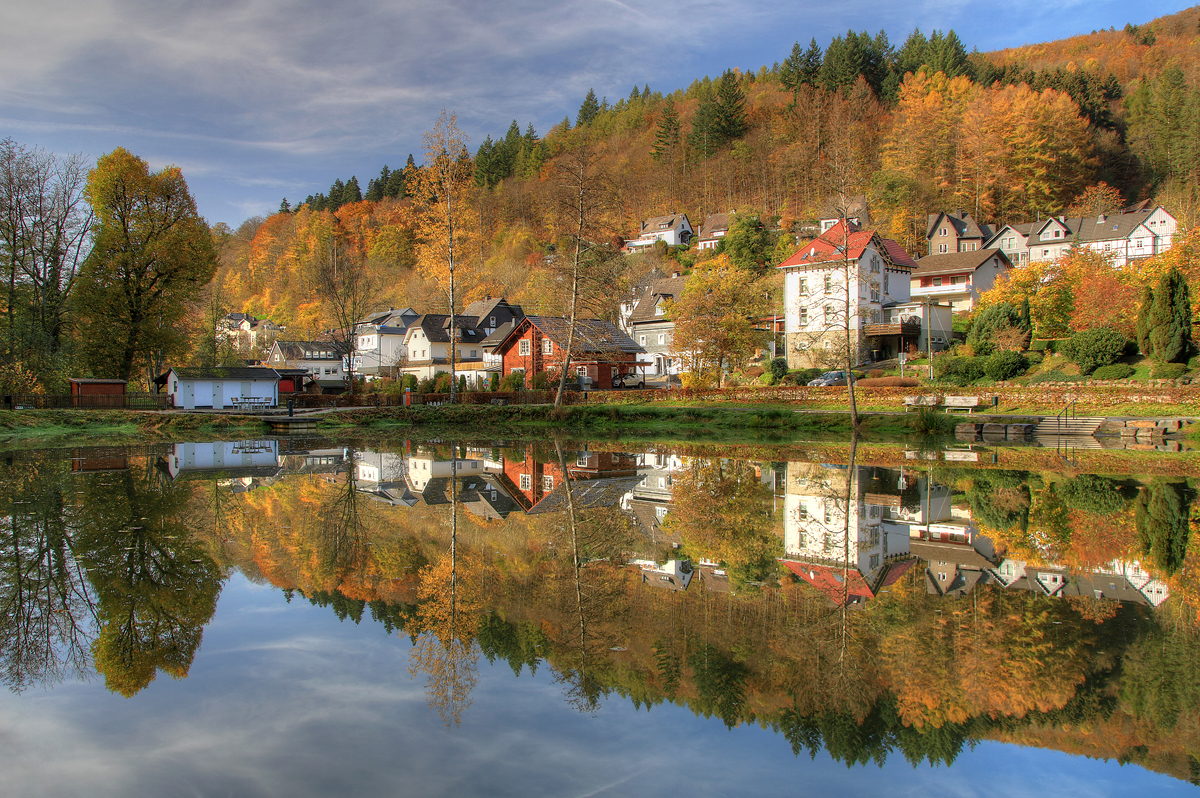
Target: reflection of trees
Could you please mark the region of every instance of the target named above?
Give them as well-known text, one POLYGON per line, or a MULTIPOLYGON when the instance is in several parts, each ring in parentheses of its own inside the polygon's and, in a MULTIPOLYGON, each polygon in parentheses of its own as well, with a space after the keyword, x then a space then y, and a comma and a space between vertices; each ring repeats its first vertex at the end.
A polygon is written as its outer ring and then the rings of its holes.
POLYGON ((90 672, 89 646, 92 639, 95 619, 94 597, 74 553, 74 541, 65 519, 69 475, 62 462, 8 466, 0 490, 0 606, 0 679, 13 690, 21 690, 33 684, 47 684, 90 672))
POLYGON ((748 461, 694 458, 689 467, 674 479, 672 494, 672 508, 664 523, 665 528, 679 537, 688 553, 725 564, 736 584, 743 586, 748 582, 767 582, 776 570, 776 557, 780 555, 779 538, 770 531, 770 489, 762 484, 748 461))
POLYGON ((1157 480, 1149 486, 1141 490, 1135 504, 1135 522, 1143 552, 1152 556, 1156 565, 1168 576, 1173 576, 1183 563, 1188 548, 1190 508, 1194 496, 1186 484, 1157 480))
POLYGON ((582 712, 595 712, 605 691, 596 667, 606 665, 609 660, 601 653, 613 647, 617 640, 613 625, 625 604, 623 579, 614 562, 626 554, 634 538, 631 520, 611 507, 576 508, 572 483, 562 443, 556 439, 555 449, 561 473, 565 475, 566 515, 562 528, 564 548, 570 561, 562 560, 556 570, 552 590, 561 613, 561 632, 557 641, 560 656, 556 661, 557 677, 565 684, 568 701, 582 712))
POLYGON ((483 602, 481 579, 482 564, 477 557, 458 553, 457 446, 453 446, 451 456, 451 541, 449 551, 437 562, 422 569, 418 591, 419 604, 412 630, 416 640, 410 652, 410 674, 426 673, 426 700, 448 727, 460 723, 462 712, 471 704, 470 694, 477 681, 479 645, 476 639, 483 602))
POLYGON ((177 678, 185 677, 201 641, 203 627, 214 613, 222 577, 212 560, 192 541, 184 522, 189 492, 165 479, 155 481, 152 469, 138 476, 133 470, 82 476, 78 501, 69 520, 80 561, 85 564, 95 591, 100 629, 92 648, 96 668, 110 689, 129 697, 150 684, 159 668, 177 678))
POLYGON ((344 481, 336 481, 323 493, 321 502, 316 512, 317 527, 313 538, 318 571, 333 578, 333 584, 340 584, 348 575, 357 573, 365 567, 369 553, 369 533, 362 504, 366 500, 358 489, 354 458, 350 457, 344 481))

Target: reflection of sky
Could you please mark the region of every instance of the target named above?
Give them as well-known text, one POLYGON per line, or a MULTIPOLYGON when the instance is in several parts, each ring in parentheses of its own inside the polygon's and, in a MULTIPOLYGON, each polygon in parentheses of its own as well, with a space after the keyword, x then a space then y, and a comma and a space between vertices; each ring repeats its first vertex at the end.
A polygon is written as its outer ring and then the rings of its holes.
POLYGON ((1191 792, 1191 785, 1142 770, 1054 752, 988 743, 963 752, 953 769, 909 766, 898 753, 884 765, 850 769, 822 755, 794 757, 783 736, 752 726, 728 731, 719 720, 699 718, 679 706, 659 706, 646 713, 618 696, 604 704, 596 717, 578 714, 565 703, 548 667, 516 679, 505 662, 482 663, 479 682, 461 726, 448 731, 424 702, 423 679, 408 677, 408 638, 388 635, 366 616, 359 627, 297 597, 287 606, 281 594, 235 577, 227 584, 188 679, 179 682, 162 675, 143 693, 129 700, 106 692, 101 681, 0 696, 0 770, 4 796, 144 796, 655 795, 682 791, 698 795, 1038 795, 1049 784, 1056 795, 1113 796, 1139 790, 1191 792))

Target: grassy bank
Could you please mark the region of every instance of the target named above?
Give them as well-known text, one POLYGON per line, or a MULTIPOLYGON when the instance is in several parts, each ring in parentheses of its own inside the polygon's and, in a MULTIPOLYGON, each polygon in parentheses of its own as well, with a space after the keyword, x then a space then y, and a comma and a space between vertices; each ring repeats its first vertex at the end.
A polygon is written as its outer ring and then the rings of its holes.
POLYGON ((209 414, 167 413, 115 410, 22 410, 18 411, 0 411, 0 441, 31 445, 50 440, 61 442, 105 440, 136 437, 149 438, 178 438, 185 435, 202 435, 206 437, 233 437, 262 434, 264 424, 257 419, 238 416, 217 416, 209 414))

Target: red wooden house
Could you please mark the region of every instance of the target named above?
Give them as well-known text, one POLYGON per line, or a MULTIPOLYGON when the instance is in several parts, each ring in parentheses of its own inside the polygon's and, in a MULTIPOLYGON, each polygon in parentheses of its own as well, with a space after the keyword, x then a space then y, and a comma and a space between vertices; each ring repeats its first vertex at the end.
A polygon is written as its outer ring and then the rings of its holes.
MULTIPOLYGON (((502 359, 502 376, 506 377, 513 372, 524 372, 527 386, 531 384, 533 375, 542 372, 559 372, 566 358, 566 349, 570 324, 568 319, 558 317, 528 316, 516 324, 494 350, 502 359)), ((571 373, 590 377, 595 388, 611 387, 615 375, 636 370, 637 355, 645 351, 612 323, 591 319, 576 321, 570 366, 571 373)))

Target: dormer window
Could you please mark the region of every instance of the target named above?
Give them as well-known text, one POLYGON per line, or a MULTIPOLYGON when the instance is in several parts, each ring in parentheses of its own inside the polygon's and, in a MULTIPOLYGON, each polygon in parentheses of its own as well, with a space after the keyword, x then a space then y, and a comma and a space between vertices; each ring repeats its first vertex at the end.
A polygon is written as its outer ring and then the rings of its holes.
POLYGON ((664 315, 665 311, 661 301, 655 304, 655 315, 660 316, 664 315))
POLYGON ((489 326, 491 327, 495 327, 496 325, 496 318, 493 314, 489 319, 489 326))

